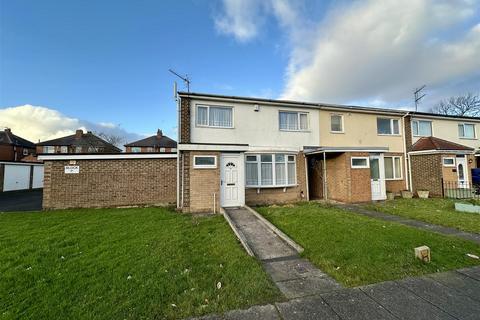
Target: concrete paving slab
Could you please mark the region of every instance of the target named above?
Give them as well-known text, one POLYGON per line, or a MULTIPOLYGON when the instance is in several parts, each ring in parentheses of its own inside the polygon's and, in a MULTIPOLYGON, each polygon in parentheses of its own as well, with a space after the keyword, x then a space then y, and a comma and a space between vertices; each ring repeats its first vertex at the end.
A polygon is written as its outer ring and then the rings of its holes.
POLYGON ((477 280, 480 281, 480 266, 476 266, 478 267, 466 268, 457 270, 457 272, 459 272, 469 277, 477 280))
POLYGON ((429 275, 429 277, 440 283, 457 291, 461 294, 465 295, 475 300, 480 301, 480 281, 471 278, 458 272, 452 271, 451 272, 441 273, 429 275))
POLYGON ((325 273, 315 267, 312 263, 305 259, 298 258, 296 259, 282 260, 278 261, 264 262, 264 268, 270 275, 274 281, 283 281, 295 279, 299 279, 309 277, 328 277, 325 273))
POLYGON ((359 289, 346 289, 343 290, 321 295, 325 301, 341 319, 349 320, 348 319, 384 320, 397 319, 379 304, 366 295, 366 294, 359 289))
POLYGON ((315 320, 319 319, 326 320, 338 320, 340 319, 337 314, 333 311, 331 307, 326 304, 324 300, 320 297, 311 297, 307 298, 296 299, 283 303, 277 303, 276 305, 283 319, 288 320, 315 320))
POLYGON ((411 278, 399 281, 397 282, 401 285, 410 290, 418 296, 424 299, 453 316, 458 318, 468 320, 479 319, 480 311, 480 303, 466 296, 460 294, 455 290, 445 286, 430 278, 426 277, 422 277, 418 278, 411 278))
POLYGON ((246 319, 253 320, 281 320, 280 316, 275 306, 271 305, 265 305, 263 306, 254 306, 246 310, 239 310, 231 311, 225 314, 224 318, 228 320, 242 320, 246 319))
POLYGON ((383 282, 383 283, 366 286, 359 288, 370 297, 380 304, 391 313, 400 319, 411 320, 454 320, 454 318, 430 303, 419 297, 409 290, 401 286, 395 282, 383 282))
POLYGON ((290 299, 295 298, 309 296, 314 294, 318 294, 330 292, 341 289, 341 286, 331 278, 321 277, 309 277, 305 278, 283 281, 279 282, 275 282, 276 284, 285 296, 290 299))

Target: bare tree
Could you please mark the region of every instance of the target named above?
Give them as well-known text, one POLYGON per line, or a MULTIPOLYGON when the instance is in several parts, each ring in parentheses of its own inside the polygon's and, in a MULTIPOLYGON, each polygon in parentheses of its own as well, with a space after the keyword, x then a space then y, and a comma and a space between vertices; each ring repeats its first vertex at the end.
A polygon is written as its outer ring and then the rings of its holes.
POLYGON ((125 137, 120 136, 112 134, 108 134, 103 132, 96 132, 95 134, 107 142, 117 147, 122 147, 126 140, 125 137))
POLYGON ((447 99, 442 100, 434 106, 431 110, 434 113, 445 115, 471 116, 475 117, 480 115, 480 97, 478 94, 468 93, 467 94, 458 96, 453 96, 447 99))

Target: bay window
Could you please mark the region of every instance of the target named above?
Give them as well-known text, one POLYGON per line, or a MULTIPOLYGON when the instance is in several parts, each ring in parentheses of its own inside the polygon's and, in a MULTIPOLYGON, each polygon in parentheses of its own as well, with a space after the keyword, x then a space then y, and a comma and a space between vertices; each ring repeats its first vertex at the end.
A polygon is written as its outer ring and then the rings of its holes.
POLYGON ((280 130, 291 131, 304 131, 308 130, 308 113, 304 112, 293 112, 279 111, 279 126, 280 130))
POLYGON ((391 180, 402 179, 402 172, 401 157, 399 156, 386 156, 384 157, 385 175, 385 179, 387 180, 391 180))
POLYGON ((196 112, 196 125, 200 127, 206 127, 229 128, 233 128, 233 107, 215 106, 197 105, 196 112))
POLYGON ((381 135, 398 135, 399 133, 399 120, 397 119, 385 118, 377 118, 377 133, 381 135))
POLYGON ((246 187, 281 187, 292 186, 296 184, 296 163, 294 155, 282 154, 248 154, 246 157, 246 187))
POLYGON ((412 131, 414 136, 421 136, 425 137, 432 136, 432 123, 431 121, 419 120, 413 120, 412 123, 412 131))
POLYGON ((463 123, 458 125, 459 137, 461 138, 472 139, 476 138, 475 129, 475 125, 473 124, 463 123))

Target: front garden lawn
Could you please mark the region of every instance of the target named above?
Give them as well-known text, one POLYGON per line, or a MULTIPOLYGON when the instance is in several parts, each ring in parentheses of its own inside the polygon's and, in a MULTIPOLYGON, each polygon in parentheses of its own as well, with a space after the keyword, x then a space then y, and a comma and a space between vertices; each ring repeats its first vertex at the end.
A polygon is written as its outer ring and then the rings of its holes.
POLYGON ((370 204, 365 206, 365 208, 387 213, 440 225, 455 228, 469 232, 480 233, 480 214, 455 211, 454 204, 458 200, 442 199, 438 198, 426 199, 413 198, 415 199, 398 199, 370 204))
POLYGON ((280 293, 256 260, 246 254, 221 216, 195 218, 189 215, 181 215, 170 209, 158 208, 137 208, 133 209, 100 209, 0 214, 0 319, 150 319, 179 318, 210 313, 217 313, 232 309, 270 302, 281 299, 280 293))
POLYGON ((331 206, 314 203, 302 203, 294 206, 273 207, 262 207, 256 208, 260 213, 305 248, 303 255, 324 271, 346 286, 355 286, 437 272, 480 264, 480 261, 466 256, 467 253, 480 255, 480 247, 474 243, 451 237, 437 234, 394 223, 387 222, 359 215, 331 206), (414 248, 425 244, 432 249, 432 261, 428 264, 414 258, 414 248))

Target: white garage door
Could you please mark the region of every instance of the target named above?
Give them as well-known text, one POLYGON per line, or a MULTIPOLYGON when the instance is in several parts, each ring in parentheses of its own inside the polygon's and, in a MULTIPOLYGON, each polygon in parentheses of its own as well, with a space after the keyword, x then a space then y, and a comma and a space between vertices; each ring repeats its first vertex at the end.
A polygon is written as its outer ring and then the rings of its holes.
POLYGON ((6 164, 5 167, 4 182, 3 191, 8 191, 29 189, 30 171, 30 166, 20 165, 12 165, 6 164))
POLYGON ((39 165, 37 165, 32 168, 34 168, 33 175, 32 188, 43 188, 44 171, 44 167, 39 165))

